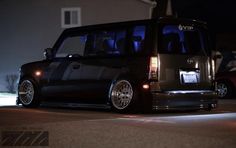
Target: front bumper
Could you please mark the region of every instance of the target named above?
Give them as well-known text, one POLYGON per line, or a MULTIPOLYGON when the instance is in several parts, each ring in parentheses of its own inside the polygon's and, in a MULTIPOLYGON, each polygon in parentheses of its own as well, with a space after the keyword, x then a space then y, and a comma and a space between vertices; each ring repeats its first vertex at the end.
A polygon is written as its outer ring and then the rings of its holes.
POLYGON ((211 109, 216 107, 218 102, 217 99, 217 95, 215 91, 201 90, 189 90, 187 91, 179 90, 177 91, 155 92, 152 93, 152 99, 153 97, 152 104, 152 109, 155 110, 177 110, 182 109, 180 110, 195 109, 211 109))

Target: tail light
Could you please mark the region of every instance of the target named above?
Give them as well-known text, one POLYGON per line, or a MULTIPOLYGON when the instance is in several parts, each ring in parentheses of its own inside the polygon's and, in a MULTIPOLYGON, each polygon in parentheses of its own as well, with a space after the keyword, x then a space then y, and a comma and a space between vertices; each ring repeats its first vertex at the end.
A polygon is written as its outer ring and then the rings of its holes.
POLYGON ((212 58, 211 60, 208 60, 207 64, 208 68, 207 66, 208 70, 208 77, 211 81, 215 79, 215 62, 212 58))
POLYGON ((158 66, 158 60, 157 56, 154 56, 150 58, 149 71, 149 79, 157 79, 158 77, 158 72, 157 74, 158 66))
POLYGON ((211 61, 212 63, 212 78, 214 81, 216 72, 215 69, 215 60, 212 59, 211 61))

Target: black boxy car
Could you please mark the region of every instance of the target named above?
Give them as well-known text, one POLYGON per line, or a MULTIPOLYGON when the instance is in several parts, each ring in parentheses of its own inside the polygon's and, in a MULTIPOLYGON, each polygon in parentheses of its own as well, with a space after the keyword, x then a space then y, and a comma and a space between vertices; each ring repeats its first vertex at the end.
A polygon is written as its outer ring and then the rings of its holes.
POLYGON ((46 59, 41 61, 26 64, 21 67, 20 72, 20 78, 18 88, 18 103, 26 107, 36 107, 42 102, 55 103, 69 105, 73 105, 101 107, 110 107, 117 111, 122 112, 143 108, 155 110, 178 109, 211 109, 217 106, 217 102, 215 88, 213 81, 214 72, 212 67, 211 51, 209 45, 206 24, 198 21, 172 18, 160 18, 160 19, 133 21, 73 28, 64 30, 64 31, 51 49, 46 49, 45 52, 46 59))

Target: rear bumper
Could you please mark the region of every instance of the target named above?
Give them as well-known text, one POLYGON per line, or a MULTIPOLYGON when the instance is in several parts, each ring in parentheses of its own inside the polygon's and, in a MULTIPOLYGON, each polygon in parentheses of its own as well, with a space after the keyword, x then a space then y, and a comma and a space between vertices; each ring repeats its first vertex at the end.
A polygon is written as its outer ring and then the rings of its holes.
POLYGON ((175 91, 157 92, 153 92, 152 95, 152 109, 155 110, 177 110, 182 109, 180 110, 191 109, 211 109, 216 107, 217 105, 217 95, 215 91, 199 91, 195 90, 193 91, 175 91))

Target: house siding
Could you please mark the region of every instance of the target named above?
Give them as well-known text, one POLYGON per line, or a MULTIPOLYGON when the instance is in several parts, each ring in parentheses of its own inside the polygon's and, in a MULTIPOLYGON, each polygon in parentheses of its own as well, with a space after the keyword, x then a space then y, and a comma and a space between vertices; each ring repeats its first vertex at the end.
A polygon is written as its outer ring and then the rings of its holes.
POLYGON ((6 91, 5 76, 8 74, 18 74, 19 67, 23 64, 29 62, 43 59, 43 51, 45 48, 52 47, 58 37, 63 30, 61 27, 61 8, 70 7, 81 7, 81 15, 82 25, 87 25, 123 21, 145 19, 149 18, 149 12, 150 6, 137 0, 95 0, 91 1, 85 0, 39 0, 41 1, 33 0, 0 0, 0 54, 0 91, 6 91))

